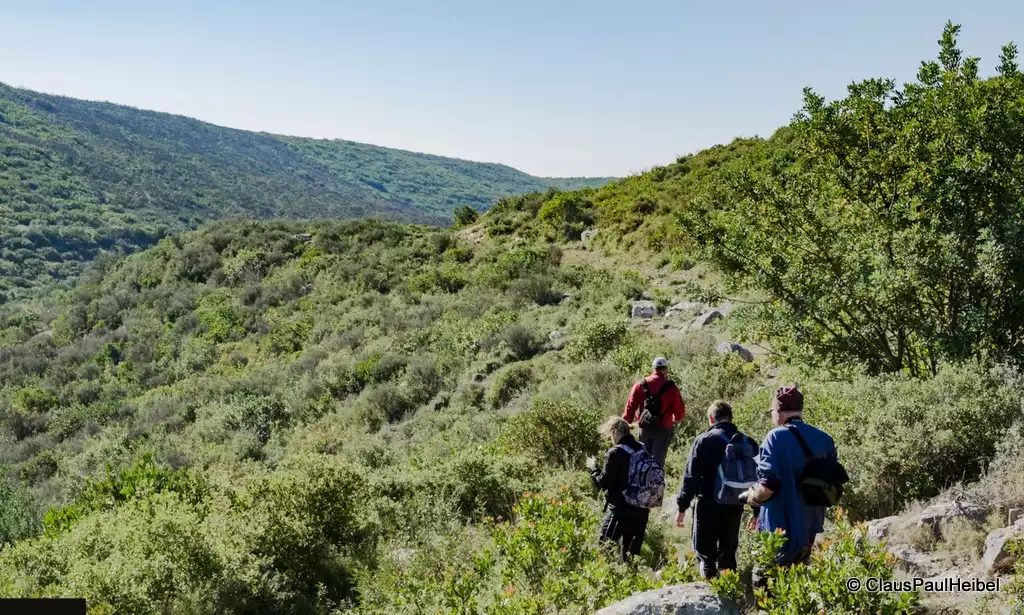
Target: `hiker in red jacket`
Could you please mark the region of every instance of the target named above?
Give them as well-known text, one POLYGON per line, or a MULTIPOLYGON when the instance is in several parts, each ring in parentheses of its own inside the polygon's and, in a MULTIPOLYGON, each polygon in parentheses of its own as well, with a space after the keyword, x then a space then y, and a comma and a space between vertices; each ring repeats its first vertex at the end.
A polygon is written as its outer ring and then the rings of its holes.
POLYGON ((668 360, 663 357, 657 357, 653 362, 653 373, 633 386, 624 410, 623 419, 628 423, 639 422, 639 440, 662 467, 670 445, 674 436, 675 425, 685 418, 685 404, 677 387, 668 377, 668 360))

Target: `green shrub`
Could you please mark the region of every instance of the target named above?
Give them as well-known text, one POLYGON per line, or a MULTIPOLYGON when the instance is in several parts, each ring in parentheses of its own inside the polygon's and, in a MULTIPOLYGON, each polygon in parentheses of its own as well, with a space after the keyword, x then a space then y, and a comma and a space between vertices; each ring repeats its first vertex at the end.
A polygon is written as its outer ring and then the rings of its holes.
POLYGON ((509 354, 513 360, 521 361, 531 359, 543 349, 544 345, 543 339, 530 327, 522 323, 517 322, 507 326, 496 337, 497 341, 509 354))
POLYGON ((627 337, 627 328, 624 323, 595 320, 587 320, 577 327, 573 338, 565 348, 566 355, 574 362, 599 361, 625 341, 627 337))
POLYGON ((869 578, 892 580, 894 576, 894 561, 883 547, 870 544, 865 535, 865 529, 852 527, 840 510, 836 520, 836 527, 829 531, 822 548, 813 552, 810 564, 779 567, 775 565, 775 555, 785 542, 785 533, 760 533, 755 555, 759 565, 767 567, 767 573, 770 579, 770 594, 760 589, 755 591, 760 609, 771 615, 797 613, 843 613, 851 615, 865 613, 889 614, 893 615, 911 612, 917 605, 919 597, 916 592, 898 593, 879 591, 848 591, 847 579, 857 578, 864 583, 869 578))
POLYGON ((515 454, 526 454, 549 466, 558 466, 569 469, 581 468, 586 457, 600 453, 602 445, 597 429, 603 417, 597 410, 583 406, 576 397, 557 400, 535 399, 530 408, 512 417, 503 427, 500 438, 503 448, 515 454))
POLYGON ((453 219, 456 227, 469 226, 476 222, 479 216, 475 210, 467 206, 463 205, 455 209, 453 213, 453 219))
POLYGON ((561 300, 561 295, 554 288, 555 280, 552 276, 545 274, 538 274, 514 280, 510 283, 507 292, 513 303, 518 306, 525 306, 533 304, 543 306, 555 304, 561 300))
POLYGON ((510 365, 496 375, 489 394, 489 403, 494 409, 505 405, 522 392, 530 388, 536 382, 532 366, 529 362, 523 362, 510 365))

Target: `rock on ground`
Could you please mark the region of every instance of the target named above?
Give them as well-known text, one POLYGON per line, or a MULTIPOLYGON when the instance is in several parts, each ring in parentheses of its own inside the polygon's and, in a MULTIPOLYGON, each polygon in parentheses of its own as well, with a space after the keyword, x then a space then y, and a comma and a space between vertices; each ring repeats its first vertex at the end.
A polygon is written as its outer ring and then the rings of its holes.
POLYGON ((683 301, 670 306, 666 311, 665 315, 668 317, 685 316, 694 317, 700 314, 706 307, 702 304, 697 302, 683 301))
POLYGON ((587 243, 595 237, 598 233, 599 229, 590 229, 582 231, 581 236, 581 242, 587 243))
POLYGON ((929 525, 937 532, 941 523, 957 517, 963 517, 977 521, 983 520, 988 514, 989 508, 973 502, 962 500, 955 500, 948 502, 934 504, 928 507, 917 516, 917 524, 922 525, 929 525))
POLYGON ((631 305, 631 318, 637 318, 648 319, 657 316, 658 312, 655 303, 652 301, 642 300, 644 301, 633 301, 631 305))
POLYGON ((887 550, 897 558, 899 568, 905 572, 918 576, 927 578, 936 574, 940 563, 932 556, 916 549, 908 545, 891 546, 887 550))
POLYGON ((888 537, 889 534, 893 528, 902 518, 897 515, 887 517, 873 520, 867 523, 867 536, 871 541, 878 542, 888 537))
POLYGON ((1024 538, 1024 518, 1017 520, 1014 525, 996 530, 990 533, 985 540, 984 553, 982 560, 985 570, 992 574, 1000 574, 1010 571, 1016 562, 1017 557, 1008 550, 1013 538, 1024 538))
POLYGON ((714 594, 710 585, 702 582, 671 586, 635 594, 628 598, 597 611, 597 615, 740 615, 739 607, 732 601, 714 594))
POLYGON ((744 361, 749 363, 754 361, 754 357, 751 351, 740 345, 727 341, 722 341, 717 348, 718 353, 722 354, 735 353, 744 361))
POLYGON ((723 314, 717 310, 712 310, 699 316, 691 323, 691 329, 699 329, 707 326, 723 318, 723 314))

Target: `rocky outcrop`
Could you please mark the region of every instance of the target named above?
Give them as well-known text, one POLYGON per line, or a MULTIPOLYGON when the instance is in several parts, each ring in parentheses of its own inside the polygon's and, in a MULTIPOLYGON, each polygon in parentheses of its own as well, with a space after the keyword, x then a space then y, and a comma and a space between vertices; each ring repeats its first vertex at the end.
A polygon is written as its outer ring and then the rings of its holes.
POLYGON ((985 570, 992 574, 1000 574, 1008 572, 1012 569, 1017 559, 1016 555, 1010 552, 1010 546, 1015 539, 1024 539, 1024 518, 1017 520, 1014 525, 996 530, 990 533, 985 540, 984 553, 982 560, 985 570))
POLYGON ((716 310, 712 310, 698 316, 691 324, 690 329, 697 330, 708 326, 724 317, 720 311, 716 310))
POLYGON ((744 361, 749 363, 754 361, 754 357, 751 351, 740 345, 727 341, 722 341, 717 347, 717 352, 720 354, 724 354, 735 353, 744 361))
POLYGON ((916 516, 916 524, 930 526, 934 531, 938 532, 941 524, 957 517, 962 517, 977 521, 983 520, 989 514, 989 509, 979 504, 965 500, 955 500, 934 504, 928 507, 916 516))
POLYGON ((653 318, 658 315, 658 311, 656 305, 653 301, 645 300, 641 300, 637 301, 633 301, 631 305, 631 317, 635 319, 648 319, 653 318))
POLYGON ((670 586, 635 594, 628 598, 597 611, 596 615, 740 615, 739 607, 732 601, 714 594, 710 585, 703 583, 689 583, 689 584, 670 586))
POLYGON ((930 577, 936 574, 941 566, 941 561, 929 554, 908 545, 893 546, 888 548, 889 552, 896 557, 900 569, 907 573, 921 577, 930 577))
POLYGON ((703 304, 697 302, 683 301, 670 306, 665 313, 665 317, 693 317, 697 316, 704 311, 705 307, 703 304))
POLYGON ((887 538, 893 528, 896 527, 901 520, 900 516, 896 515, 870 521, 867 525, 867 536, 870 541, 878 542, 887 538))

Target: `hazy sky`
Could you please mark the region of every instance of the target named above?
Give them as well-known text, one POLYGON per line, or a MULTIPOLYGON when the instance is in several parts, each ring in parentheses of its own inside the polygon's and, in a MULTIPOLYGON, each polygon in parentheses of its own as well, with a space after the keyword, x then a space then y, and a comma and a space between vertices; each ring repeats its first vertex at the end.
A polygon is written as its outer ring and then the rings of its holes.
POLYGON ((477 160, 505 163, 538 175, 626 175, 736 136, 769 135, 799 108, 802 87, 809 85, 830 98, 842 95, 849 81, 869 77, 912 79, 921 60, 935 57, 943 24, 948 18, 964 26, 960 44, 967 54, 982 56, 984 73, 991 73, 1002 44, 1015 39, 1024 50, 1024 2, 1018 0, 696 1, 448 0, 282 1, 0 0, 0 82, 31 89, 181 114, 227 126, 301 136, 339 138, 477 160))

